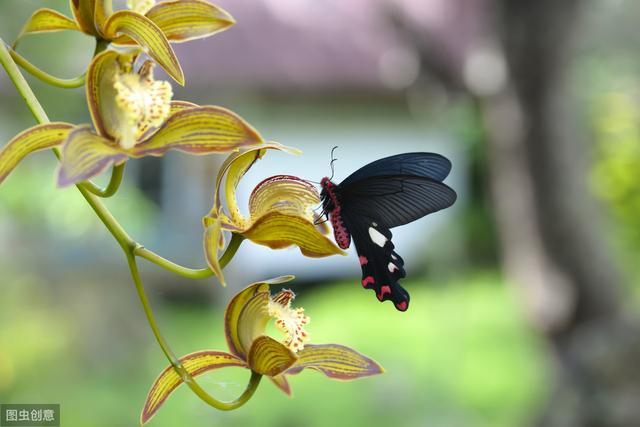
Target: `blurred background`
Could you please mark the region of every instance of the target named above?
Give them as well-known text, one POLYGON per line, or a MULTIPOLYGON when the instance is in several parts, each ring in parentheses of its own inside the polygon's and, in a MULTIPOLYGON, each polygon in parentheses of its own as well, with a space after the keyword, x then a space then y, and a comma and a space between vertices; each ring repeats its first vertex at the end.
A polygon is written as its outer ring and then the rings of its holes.
MULTIPOLYGON (((179 389, 151 422, 150 426, 382 426, 509 427, 530 426, 587 427, 640 425, 640 300, 640 268, 637 257, 640 241, 640 37, 637 30, 640 2, 629 0, 219 0, 239 24, 211 38, 174 46, 187 76, 186 88, 174 86, 174 98, 229 107, 250 122, 267 138, 303 149, 301 157, 269 152, 249 173, 240 186, 242 201, 258 181, 280 172, 317 181, 329 173, 330 150, 337 144, 336 182, 364 164, 386 155, 417 150, 442 152, 454 162, 448 182, 460 195, 454 207, 393 231, 397 251, 406 259, 408 278, 402 282, 412 295, 411 310, 401 314, 361 289, 355 256, 307 260, 296 249, 271 251, 246 243, 226 271, 230 286, 222 290, 214 280, 188 281, 141 261, 144 280, 162 329, 177 354, 224 348, 222 313, 228 298, 252 281, 283 274, 295 274, 296 301, 311 317, 312 341, 347 344, 374 358, 386 368, 386 375, 341 385, 311 371, 291 378, 294 398, 287 398, 266 381, 247 405, 230 413, 210 409, 185 388, 179 389)), ((54 188, 55 160, 49 152, 31 156, 0 186, 0 403, 61 403, 64 426, 135 426, 149 386, 166 363, 149 330, 120 250, 76 190, 54 188)), ((204 267, 200 218, 209 211, 220 156, 194 157, 173 153, 164 158, 130 161, 123 190, 106 203, 134 238, 164 256, 191 267, 204 267)), ((71 77, 81 73, 91 57, 94 41, 83 35, 71 32, 27 37, 18 51, 53 75, 71 77)), ((89 123, 82 89, 56 90, 27 77, 52 120, 89 123)), ((3 0, 0 4, 0 37, 11 43, 33 10, 46 5, 70 16, 67 0, 3 0)), ((0 72, 0 142, 35 123, 5 74, 0 72)), ((202 378, 199 382, 218 397, 232 399, 243 391, 248 372, 230 368, 202 378)))

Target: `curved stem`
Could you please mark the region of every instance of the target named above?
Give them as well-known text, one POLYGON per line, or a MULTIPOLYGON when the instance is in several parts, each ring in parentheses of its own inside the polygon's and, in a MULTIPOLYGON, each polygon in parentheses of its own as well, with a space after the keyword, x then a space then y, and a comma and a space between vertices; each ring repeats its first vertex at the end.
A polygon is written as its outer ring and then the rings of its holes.
MULTIPOLYGON (((210 268, 195 269, 187 268, 166 259, 152 251, 142 246, 139 246, 134 249, 134 254, 165 269, 187 278, 196 279, 202 279, 210 277, 214 274, 210 268)), ((234 233, 230 242, 219 261, 220 267, 223 268, 229 263, 237 251, 244 238, 240 235, 234 233)))
POLYGON ((123 179, 126 162, 121 164, 114 166, 112 169, 112 174, 110 180, 108 184, 105 188, 100 188, 90 181, 83 182, 79 184, 82 188, 84 188, 95 195, 102 198, 108 198, 114 195, 118 190, 123 179))
POLYGON ((27 72, 47 84, 62 88, 77 88, 83 86, 85 82, 86 74, 83 74, 77 77, 69 79, 64 79, 53 76, 42 70, 30 62, 14 50, 12 48, 9 52, 14 61, 27 72))
POLYGON ((176 372, 181 378, 196 395, 207 404, 220 410, 233 410, 243 405, 251 398, 258 386, 262 376, 252 371, 250 380, 244 392, 235 400, 228 402, 219 401, 203 389, 195 380, 178 359, 161 333, 149 302, 140 277, 134 253, 131 251, 127 253, 127 259, 133 280, 149 324, 155 337, 163 352, 173 367, 176 372))

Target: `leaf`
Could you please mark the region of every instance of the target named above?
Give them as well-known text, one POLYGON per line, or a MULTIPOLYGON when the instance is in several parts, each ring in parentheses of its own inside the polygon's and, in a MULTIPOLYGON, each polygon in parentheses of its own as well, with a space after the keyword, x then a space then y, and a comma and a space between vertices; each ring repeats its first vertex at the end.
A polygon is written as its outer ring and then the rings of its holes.
POLYGON ((240 233, 246 238, 254 242, 268 247, 272 249, 282 249, 294 245, 298 246, 302 254, 308 257, 324 257, 338 254, 347 255, 326 236, 321 233, 312 222, 304 218, 280 213, 276 211, 265 214, 253 223, 250 228, 240 233))
POLYGON ((97 175, 112 165, 121 163, 127 159, 127 154, 118 147, 111 145, 110 141, 92 132, 88 126, 75 128, 69 135, 63 147, 60 167, 58 175, 58 185, 62 187, 66 186, 87 180, 97 175))
POLYGON ((83 32, 89 35, 97 35, 97 34, 94 22, 94 13, 96 0, 70 0, 70 6, 75 19, 75 20, 83 32))
POLYGON ((6 178, 19 163, 24 158, 30 153, 41 150, 54 147, 62 143, 67 137, 73 125, 67 123, 57 122, 34 126, 25 130, 16 136, 0 150, 0 184, 6 178))
MULTIPOLYGON (((144 15, 159 27, 170 42, 182 42, 207 37, 225 30, 233 25, 235 21, 226 11, 206 1, 200 0, 175 0, 160 2, 154 6, 144 15)), ((122 44, 131 44, 135 42, 126 36, 117 38, 113 43, 122 44)))
POLYGON ((262 139, 256 130, 234 113, 224 108, 213 106, 203 106, 199 107, 182 109, 172 114, 154 134, 134 148, 133 155, 139 157, 148 155, 161 156, 173 149, 191 154, 201 155, 236 151, 241 148, 250 147, 262 143, 262 139))
POLYGON ((254 340, 248 356, 248 363, 251 369, 255 372, 272 377, 280 374, 293 365, 296 361, 296 355, 288 348, 283 344, 268 336, 263 335, 254 340))
MULTIPOLYGON (((196 377, 212 370, 227 367, 246 367, 246 363, 235 356, 224 352, 214 351, 209 350, 192 353, 179 359, 186 370, 192 377, 196 377)), ((151 419, 171 394, 183 381, 175 371, 173 366, 167 366, 154 382, 147 396, 141 415, 141 423, 145 424, 151 419)))
POLYGON ((297 353, 298 359, 294 366, 285 373, 290 374, 296 374, 306 368, 313 369, 318 371, 333 379, 344 380, 351 380, 383 373, 384 369, 381 366, 371 359, 348 347, 336 344, 312 345, 308 344, 302 350, 297 353))
POLYGON ((19 39, 26 35, 38 33, 59 31, 64 30, 80 30, 77 23, 73 20, 54 10, 47 8, 43 8, 35 11, 27 21, 21 31, 17 39, 14 43, 14 49, 17 44, 19 39))
POLYGON ((162 31, 159 27, 146 17, 137 13, 125 10, 121 10, 109 16, 104 24, 104 34, 107 39, 113 39, 119 34, 124 34, 135 40, 137 44, 147 49, 149 55, 178 83, 183 86, 185 82, 184 75, 176 55, 162 31))
POLYGON ((224 276, 218 260, 218 255, 220 247, 220 241, 222 237, 222 231, 220 221, 216 218, 210 217, 206 217, 202 219, 205 230, 204 237, 204 251, 208 265, 213 272, 220 281, 223 286, 226 286, 224 276))

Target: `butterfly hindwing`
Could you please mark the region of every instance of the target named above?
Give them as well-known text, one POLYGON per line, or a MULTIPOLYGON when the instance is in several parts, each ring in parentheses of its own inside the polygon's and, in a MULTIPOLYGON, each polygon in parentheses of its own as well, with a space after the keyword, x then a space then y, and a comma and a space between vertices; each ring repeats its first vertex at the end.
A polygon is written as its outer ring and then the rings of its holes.
POLYGON ((399 311, 407 310, 410 298, 408 292, 399 284, 399 280, 405 277, 404 261, 394 250, 391 231, 387 228, 382 226, 372 219, 367 217, 351 217, 347 215, 344 218, 345 224, 349 229, 357 251, 362 271, 362 286, 367 289, 373 289, 379 301, 391 300, 399 311))

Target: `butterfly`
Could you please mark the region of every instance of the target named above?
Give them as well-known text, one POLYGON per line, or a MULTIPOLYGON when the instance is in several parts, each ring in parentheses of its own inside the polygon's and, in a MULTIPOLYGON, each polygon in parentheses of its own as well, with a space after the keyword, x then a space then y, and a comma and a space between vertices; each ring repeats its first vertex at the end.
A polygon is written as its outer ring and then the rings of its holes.
POLYGON ((373 289, 379 301, 391 300, 398 311, 407 311, 410 299, 409 294, 398 282, 406 276, 403 260, 395 250, 390 229, 412 222, 426 215, 450 207, 456 200, 457 196, 455 191, 442 182, 451 171, 451 162, 440 154, 424 152, 415 152, 395 155, 377 160, 364 166, 349 176, 339 184, 332 183, 331 178, 325 177, 320 182, 323 214, 331 222, 336 242, 340 248, 347 249, 353 239, 362 270, 362 286, 366 289, 373 289))

